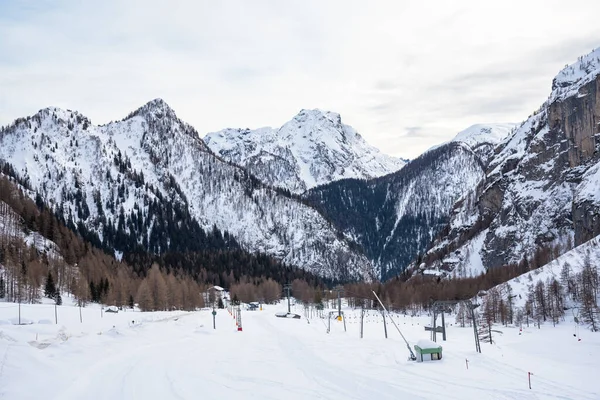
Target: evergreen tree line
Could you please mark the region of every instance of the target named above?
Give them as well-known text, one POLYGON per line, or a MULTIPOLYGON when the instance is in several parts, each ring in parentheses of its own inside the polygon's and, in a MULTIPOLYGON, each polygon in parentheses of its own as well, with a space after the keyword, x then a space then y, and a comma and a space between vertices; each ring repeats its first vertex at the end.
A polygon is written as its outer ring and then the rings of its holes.
MULTIPOLYGON (((233 237, 226 232, 222 232, 214 226, 209 232, 204 231, 190 214, 186 206, 187 200, 172 178, 169 187, 182 202, 169 201, 155 188, 150 185, 149 190, 154 194, 154 200, 145 200, 146 211, 143 216, 140 207, 135 207, 127 216, 122 207, 117 221, 106 220, 103 226, 102 240, 82 222, 74 224, 71 218, 65 220, 64 213, 60 212, 52 219, 53 213, 46 206, 40 195, 36 195, 36 207, 28 202, 25 220, 28 229, 39 232, 49 239, 55 241, 56 226, 61 224, 61 231, 70 230, 83 237, 83 242, 103 250, 110 255, 117 249, 123 252, 123 260, 132 267, 138 275, 143 276, 152 264, 156 263, 170 271, 180 271, 188 273, 200 282, 227 287, 231 284, 240 280, 243 275, 270 278, 282 283, 298 278, 312 282, 321 281, 317 277, 294 266, 285 265, 271 257, 260 253, 251 254, 241 249, 233 237), (233 273, 233 279, 227 278, 233 273)), ((81 253, 81 249, 72 249, 70 240, 56 244, 61 248, 68 264, 74 264, 75 253, 81 253)), ((16 175, 10 164, 2 164, 6 172, 12 174, 11 179, 22 185, 26 183, 16 175)), ((127 158, 116 156, 117 163, 127 163, 127 158)), ((102 203, 95 200, 100 211, 99 215, 104 215, 102 203)), ((71 236, 61 232, 60 237, 71 236)), ((82 200, 82 204, 88 203, 82 200)))
MULTIPOLYGON (((589 325, 592 331, 599 331, 600 311, 598 300, 598 296, 600 285, 600 277, 597 267, 593 266, 588 255, 584 260, 583 267, 578 273, 573 273, 572 268, 568 263, 564 263, 559 277, 550 277, 545 280, 534 281, 535 274, 528 274, 515 280, 525 279, 527 283, 527 291, 523 307, 514 307, 516 299, 522 300, 522 294, 515 295, 509 284, 497 286, 491 289, 482 298, 481 317, 485 325, 489 326, 494 323, 499 323, 503 325, 514 324, 518 326, 536 325, 540 328, 542 322, 551 321, 554 326, 565 320, 565 313, 570 309, 577 322, 589 325)), ((457 317, 464 322, 466 310, 460 309, 457 317)))
POLYGON ((72 295, 80 305, 85 306, 89 301, 123 307, 132 307, 136 302, 144 310, 157 310, 178 309, 193 310, 203 305, 201 293, 205 286, 197 282, 193 276, 181 270, 162 272, 156 265, 145 274, 139 274, 127 263, 116 261, 114 257, 94 247, 66 227, 45 207, 38 208, 7 176, 0 176, 0 262, 0 298, 15 302, 38 303, 42 296, 54 299, 58 305, 62 303, 61 293, 72 295), (168 282, 167 301, 163 299, 160 282, 168 282), (39 229, 53 239, 53 243, 48 241, 34 229, 39 229))
MULTIPOLYGON (((140 250, 125 254, 122 261, 117 261, 112 254, 95 247, 76 233, 85 229, 69 229, 46 206, 38 195, 34 203, 19 189, 14 178, 0 176, 0 217, 4 223, 0 227, 0 265, 5 266, 0 275, 0 295, 9 301, 38 302, 42 295, 40 287, 44 287, 44 295, 53 299, 65 292, 72 294, 82 306, 89 301, 120 306, 130 306, 137 301, 142 309, 161 309, 175 307, 187 309, 202 305, 200 293, 207 284, 224 286, 228 288, 237 283, 261 280, 268 282, 287 282, 298 278, 305 279, 312 284, 322 283, 320 279, 300 269, 284 265, 270 257, 260 254, 253 255, 239 249, 210 250, 191 252, 167 252, 160 255, 153 254, 140 250), (150 278, 150 267, 154 264, 173 293, 176 287, 184 295, 181 299, 176 296, 166 303, 158 290, 146 291, 145 287, 158 280, 156 270, 150 278), (34 236, 28 245, 23 238, 27 235, 34 236)), ((220 233, 216 228, 213 236, 219 237, 220 233)))
MULTIPOLYGON (((387 282, 367 284, 363 283, 344 285, 344 291, 350 307, 379 308, 371 291, 375 291, 387 307, 393 310, 414 315, 419 312, 428 312, 436 300, 467 300, 478 298, 481 304, 478 311, 483 323, 488 326, 494 323, 522 325, 536 324, 540 326, 541 322, 550 321, 555 325, 564 320, 566 311, 570 309, 580 322, 589 325, 594 332, 600 329, 600 308, 598 302, 600 283, 598 269, 587 256, 579 273, 572 273, 572 267, 567 263, 563 264, 560 278, 552 277, 545 281, 534 281, 536 268, 532 268, 533 263, 526 260, 520 264, 491 269, 481 276, 468 278, 458 277, 443 279, 424 276, 414 276, 409 278, 407 274, 387 282), (514 278, 528 280, 528 289, 525 300, 522 294, 514 294, 512 287, 506 282, 514 278), (516 308, 515 303, 524 304, 516 308)), ((464 326, 470 317, 468 311, 462 304, 457 307, 457 322, 464 326)))
MULTIPOLYGON (((446 168, 452 158, 465 153, 465 157, 472 157, 456 142, 426 152, 395 173, 371 180, 347 179, 337 181, 311 189, 302 195, 304 202, 316 209, 341 231, 354 233, 361 249, 367 257, 380 265, 382 270, 381 279, 386 280, 401 272, 419 254, 427 250, 435 236, 448 224, 448 217, 438 210, 439 204, 424 204, 414 199, 426 200, 430 198, 431 187, 427 180, 436 176, 442 168, 446 168), (406 203, 407 208, 399 220, 397 217, 397 194, 404 194, 410 187, 411 196, 406 203)), ((478 159, 474 162, 480 163, 478 159)))

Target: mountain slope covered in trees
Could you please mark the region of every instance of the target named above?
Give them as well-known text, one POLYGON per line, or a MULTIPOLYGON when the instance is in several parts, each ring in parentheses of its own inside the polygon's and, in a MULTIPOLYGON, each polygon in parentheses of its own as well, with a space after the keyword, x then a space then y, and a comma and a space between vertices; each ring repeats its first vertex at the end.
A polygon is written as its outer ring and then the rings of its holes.
POLYGON ((510 315, 514 313, 517 323, 522 323, 526 320, 540 322, 551 321, 555 324, 560 322, 568 310, 583 324, 589 325, 594 332, 600 330, 600 277, 598 267, 600 260, 600 235, 563 254, 540 268, 523 274, 497 286, 489 291, 484 302, 484 312, 492 313, 493 322, 500 321, 503 314, 510 315), (498 299, 503 299, 507 309, 501 310, 503 304, 498 299), (507 301, 513 295, 514 299, 507 301))
POLYGON ((135 111, 122 121, 96 126, 80 113, 49 107, 30 117, 20 119, 0 131, 0 159, 14 166, 14 173, 31 187, 49 207, 98 246, 134 257, 144 258, 148 252, 162 257, 169 252, 183 253, 189 251, 199 254, 207 248, 242 249, 271 256, 289 265, 295 265, 320 276, 333 279, 371 279, 373 266, 360 252, 314 209, 262 184, 245 170, 226 162, 212 154, 193 128, 179 119, 166 103, 158 98, 135 111))
POLYGON ((212 246, 194 250, 169 250, 159 255, 148 252, 128 253, 120 260, 93 245, 79 234, 74 226, 67 227, 36 194, 26 187, 27 183, 10 176, 13 172, 8 165, 3 165, 0 175, 0 300, 36 303, 44 296, 60 300, 59 293, 73 295, 82 306, 89 301, 123 307, 138 303, 143 310, 194 309, 203 305, 201 293, 206 291, 207 285, 234 287, 251 282, 254 286, 254 292, 266 301, 273 301, 279 298, 281 291, 281 284, 295 280, 314 287, 323 283, 319 278, 299 269, 283 265, 270 257, 258 254, 252 255, 240 249, 223 247, 222 239, 215 238, 213 233, 205 234, 212 246))
POLYGON ((332 221, 342 231, 361 245, 367 255, 381 272, 382 279, 386 279, 402 271, 413 259, 426 250, 432 240, 447 223, 450 209, 463 194, 475 187, 484 175, 483 166, 478 156, 465 144, 458 142, 451 142, 428 151, 397 172, 374 180, 344 180, 321 186, 309 191, 304 197, 332 221))

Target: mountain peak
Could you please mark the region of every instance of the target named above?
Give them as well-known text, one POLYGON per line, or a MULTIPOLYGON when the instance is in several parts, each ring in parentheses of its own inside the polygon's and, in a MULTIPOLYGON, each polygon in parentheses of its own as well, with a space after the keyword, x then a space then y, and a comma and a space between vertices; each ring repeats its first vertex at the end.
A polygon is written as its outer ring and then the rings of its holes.
POLYGON ((337 126, 342 126, 341 117, 339 113, 318 109, 301 109, 299 113, 293 118, 293 121, 302 122, 315 121, 313 122, 318 123, 325 124, 329 122, 337 126))
POLYGON ((142 115, 150 117, 153 119, 162 119, 163 117, 167 117, 171 119, 177 119, 177 116, 175 112, 164 100, 160 98, 156 98, 148 102, 129 115, 129 116, 124 119, 128 119, 135 116, 142 115))
POLYGON ((36 115, 43 116, 55 115, 57 118, 65 120, 69 119, 71 116, 82 115, 78 111, 74 111, 54 106, 48 106, 38 111, 36 115))
POLYGON ((594 79, 600 72, 600 46, 587 54, 578 58, 575 63, 568 65, 559 72, 553 80, 552 85, 552 92, 550 96, 550 101, 560 100, 574 95, 583 86, 594 79))
POLYGON ((459 132, 452 141, 465 143, 474 148, 482 144, 491 144, 495 145, 499 143, 508 136, 512 129, 516 127, 516 124, 510 123, 491 123, 489 124, 475 124, 459 132))
POLYGON ((310 188, 337 180, 347 178, 369 179, 395 172, 404 166, 406 161, 386 155, 367 143, 352 127, 342 123, 340 114, 318 109, 302 109, 293 118, 278 129, 264 128, 253 130, 228 129, 223 131, 210 133, 205 136, 205 142, 213 151, 229 161, 245 166, 258 178, 267 184, 284 188, 296 193, 301 193, 310 188))

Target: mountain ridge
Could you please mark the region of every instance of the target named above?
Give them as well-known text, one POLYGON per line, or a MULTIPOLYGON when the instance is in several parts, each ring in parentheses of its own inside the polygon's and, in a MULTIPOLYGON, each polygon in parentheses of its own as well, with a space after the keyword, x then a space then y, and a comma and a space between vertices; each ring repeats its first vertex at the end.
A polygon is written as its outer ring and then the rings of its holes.
POLYGON ((264 182, 272 186, 277 186, 298 194, 310 188, 340 179, 349 178, 369 179, 384 175, 398 170, 406 164, 406 160, 398 159, 384 154, 369 144, 351 127, 342 123, 341 114, 317 109, 302 109, 298 114, 279 128, 266 127, 255 129, 227 129, 207 134, 204 139, 210 148, 225 159, 245 167, 264 182))
MULTIPOLYGON (((58 213, 68 220, 87 225, 105 241, 107 228, 123 224, 132 219, 141 220, 140 230, 146 232, 138 239, 142 244, 153 235, 153 222, 145 219, 151 205, 164 199, 195 218, 203 229, 227 231, 248 251, 266 253, 288 264, 299 266, 323 277, 338 279, 372 279, 371 264, 315 210, 262 184, 241 168, 224 161, 211 152, 191 125, 183 123, 163 100, 152 100, 120 121, 96 126, 79 113, 55 108, 47 108, 28 118, 21 118, 0 132, 0 158, 14 165, 17 172, 31 183, 58 213)), ((165 237, 156 251, 169 245, 169 238, 165 237)))
POLYGON ((513 131, 496 149, 481 185, 453 210, 452 219, 445 235, 435 242, 425 261, 431 266, 448 271, 470 267, 469 260, 474 252, 481 258, 483 271, 487 269, 534 259, 544 254, 559 255, 599 234, 600 226, 598 192, 600 152, 598 125, 600 121, 600 49, 596 49, 560 71, 554 79, 548 100, 513 131))

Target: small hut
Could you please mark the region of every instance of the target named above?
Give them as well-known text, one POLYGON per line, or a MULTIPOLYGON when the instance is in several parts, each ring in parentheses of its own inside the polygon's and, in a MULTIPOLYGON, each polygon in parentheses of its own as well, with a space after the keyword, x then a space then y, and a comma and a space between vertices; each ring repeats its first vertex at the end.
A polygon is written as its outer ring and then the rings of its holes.
POLYGON ((441 360, 442 356, 442 347, 436 343, 430 340, 422 339, 414 346, 416 353, 417 361, 419 362, 437 360, 441 360))

